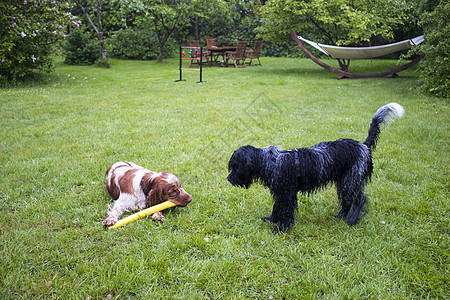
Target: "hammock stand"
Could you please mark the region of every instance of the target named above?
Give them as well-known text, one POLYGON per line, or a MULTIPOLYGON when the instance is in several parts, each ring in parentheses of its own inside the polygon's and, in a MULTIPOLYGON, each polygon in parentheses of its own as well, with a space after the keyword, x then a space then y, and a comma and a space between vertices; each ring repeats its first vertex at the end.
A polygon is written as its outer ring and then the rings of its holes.
MULTIPOLYGON (((378 73, 368 74, 361 74, 344 71, 326 64, 317 58, 308 51, 300 40, 298 35, 296 34, 294 30, 291 30, 291 34, 294 40, 309 59, 310 59, 320 66, 327 70, 340 75, 337 79, 352 78, 374 78, 388 76, 394 78, 398 76, 397 73, 406 69, 413 66, 419 62, 426 55, 421 55, 415 59, 410 62, 387 71, 378 73)), ((328 55, 330 55, 323 49, 318 49, 328 55)), ((318 43, 318 47, 321 47, 318 43)), ((339 48, 338 46, 333 48, 339 48)))

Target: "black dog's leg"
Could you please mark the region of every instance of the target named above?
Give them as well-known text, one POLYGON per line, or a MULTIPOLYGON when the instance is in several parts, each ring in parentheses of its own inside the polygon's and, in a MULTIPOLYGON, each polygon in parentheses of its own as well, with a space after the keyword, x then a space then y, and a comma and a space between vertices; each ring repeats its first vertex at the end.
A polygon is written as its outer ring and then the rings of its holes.
POLYGON ((350 191, 344 187, 342 183, 337 183, 337 190, 338 198, 340 202, 341 209, 340 212, 334 217, 341 219, 345 218, 348 214, 351 208, 353 200, 353 198, 350 191))
POLYGON ((337 184, 337 190, 338 196, 341 202, 341 210, 336 217, 342 219, 346 217, 347 224, 352 225, 356 224, 361 211, 363 208, 366 201, 366 197, 364 193, 364 184, 365 180, 356 172, 353 171, 346 174, 337 184))
POLYGON ((346 220, 347 224, 352 225, 356 224, 361 211, 366 201, 366 197, 363 191, 361 189, 356 196, 356 198, 353 207, 349 215, 348 215, 346 220))
POLYGON ((270 221, 276 224, 276 226, 273 230, 273 233, 278 234, 276 233, 286 232, 293 226, 294 222, 295 215, 295 211, 297 207, 297 198, 295 192, 289 192, 282 195, 274 195, 275 202, 273 208, 272 215, 264 220, 270 221))

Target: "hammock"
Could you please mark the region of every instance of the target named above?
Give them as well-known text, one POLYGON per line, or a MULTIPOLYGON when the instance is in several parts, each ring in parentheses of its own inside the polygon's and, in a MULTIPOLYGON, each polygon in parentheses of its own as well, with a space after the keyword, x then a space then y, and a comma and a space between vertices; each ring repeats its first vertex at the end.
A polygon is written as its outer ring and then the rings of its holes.
POLYGON ((377 57, 386 55, 400 51, 408 49, 423 42, 425 37, 422 35, 415 38, 380 46, 364 47, 343 47, 327 45, 318 43, 305 39, 299 35, 298 38, 305 42, 327 55, 333 58, 340 59, 364 59, 377 57))
POLYGON ((396 73, 404 70, 418 63, 425 55, 422 55, 410 62, 387 71, 373 74, 361 74, 353 73, 341 70, 328 65, 321 61, 309 52, 303 45, 302 40, 329 56, 338 59, 352 59, 371 58, 380 56, 406 49, 419 44, 424 41, 424 37, 420 36, 416 38, 383 46, 365 47, 345 47, 331 46, 317 43, 304 39, 296 34, 294 30, 291 30, 291 35, 300 48, 306 55, 310 59, 320 66, 330 71, 340 75, 339 79, 348 78, 371 78, 388 76, 393 77, 397 77, 396 73))

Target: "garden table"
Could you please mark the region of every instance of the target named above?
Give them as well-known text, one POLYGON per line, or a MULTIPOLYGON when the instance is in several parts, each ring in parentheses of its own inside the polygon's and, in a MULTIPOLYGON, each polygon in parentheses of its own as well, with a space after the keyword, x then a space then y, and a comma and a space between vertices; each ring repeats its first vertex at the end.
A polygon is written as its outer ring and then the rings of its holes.
MULTIPOLYGON (((221 47, 213 47, 207 48, 208 52, 209 50, 211 54, 211 62, 214 54, 215 53, 219 53, 217 54, 222 55, 223 60, 225 61, 225 52, 228 51, 236 51, 236 46, 225 46, 221 47)), ((216 61, 217 63, 217 60, 216 61)))

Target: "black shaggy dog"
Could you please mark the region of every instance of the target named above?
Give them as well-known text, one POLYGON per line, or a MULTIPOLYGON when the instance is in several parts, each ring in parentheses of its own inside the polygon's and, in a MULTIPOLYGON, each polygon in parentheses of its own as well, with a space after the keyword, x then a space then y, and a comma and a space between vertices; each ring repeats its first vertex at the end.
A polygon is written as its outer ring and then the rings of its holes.
POLYGON ((395 102, 380 107, 372 120, 367 139, 363 143, 350 139, 341 139, 334 141, 322 142, 311 147, 288 150, 283 150, 275 146, 257 148, 249 145, 241 147, 234 152, 229 161, 228 166, 230 173, 227 180, 233 185, 248 188, 255 180, 259 180, 269 188, 274 198, 272 214, 262 220, 275 223, 274 233, 283 232, 290 229, 294 221, 294 213, 297 208, 297 192, 310 194, 332 183, 336 185, 337 193, 341 209, 336 218, 346 218, 346 222, 350 225, 356 224, 361 211, 366 201, 364 186, 370 180, 373 169, 371 152, 375 149, 382 123, 389 123, 392 119, 401 117, 404 111, 403 107, 395 102))

